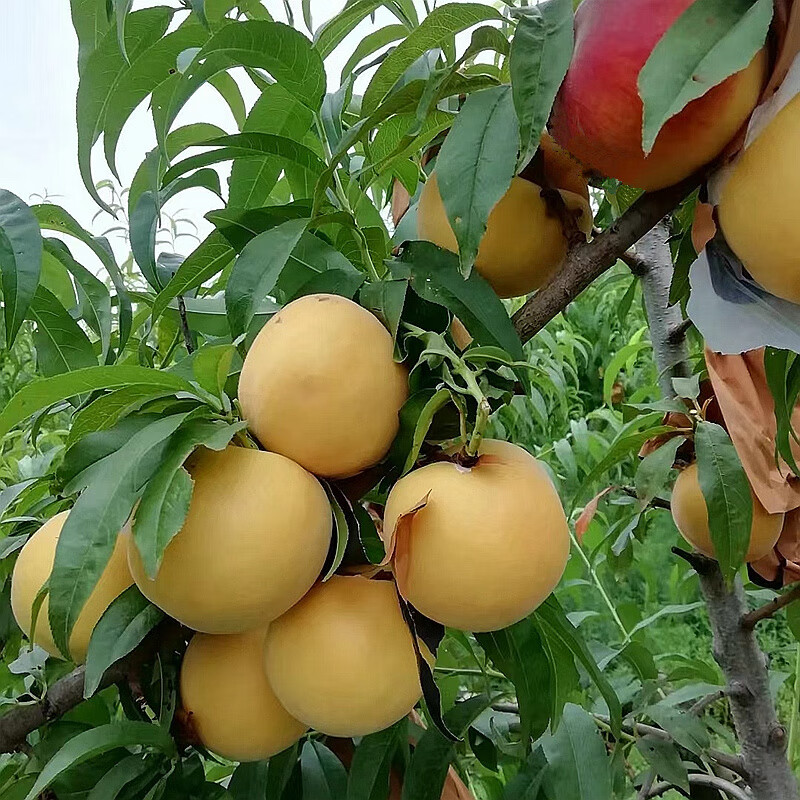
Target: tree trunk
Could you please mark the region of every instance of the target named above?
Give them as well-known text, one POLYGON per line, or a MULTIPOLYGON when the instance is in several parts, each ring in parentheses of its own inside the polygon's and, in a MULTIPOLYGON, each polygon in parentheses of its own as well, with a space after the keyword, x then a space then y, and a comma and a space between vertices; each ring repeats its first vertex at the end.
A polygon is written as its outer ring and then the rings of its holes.
MULTIPOLYGON (((750 786, 754 800, 798 800, 797 784, 786 756, 786 731, 779 723, 769 690, 767 659, 759 647, 754 630, 742 623, 748 609, 745 594, 738 575, 732 587, 727 586, 716 561, 702 557, 693 558, 707 606, 712 629, 714 656, 725 676, 728 696, 750 786)), ((667 239, 668 229, 663 221, 645 235, 637 247, 640 267, 636 270, 641 279, 661 389, 666 397, 675 397, 671 377, 687 374, 687 351, 679 308, 668 308, 669 287, 672 274, 672 265, 667 239)))

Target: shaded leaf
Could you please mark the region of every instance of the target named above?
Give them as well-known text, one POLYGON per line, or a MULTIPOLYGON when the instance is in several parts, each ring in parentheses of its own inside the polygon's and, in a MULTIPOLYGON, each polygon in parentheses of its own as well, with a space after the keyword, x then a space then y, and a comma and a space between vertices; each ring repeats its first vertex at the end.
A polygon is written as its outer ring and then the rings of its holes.
POLYGON ((502 20, 502 16, 493 8, 477 3, 448 3, 433 10, 381 64, 376 71, 364 93, 362 104, 362 114, 367 115, 372 114, 407 69, 421 56, 435 48, 446 46, 452 42, 456 34, 482 22, 493 20, 502 20))
POLYGON ((605 745, 597 727, 590 715, 582 707, 567 703, 561 724, 553 735, 544 738, 541 742, 548 764, 543 782, 549 795, 555 797, 573 798, 577 800, 612 800, 612 790, 610 764, 605 745))
POLYGON ((34 800, 60 776, 69 769, 77 766, 97 756, 121 747, 140 746, 157 750, 173 757, 176 751, 175 745, 167 730, 158 725, 127 720, 114 722, 96 727, 79 734, 68 741, 43 768, 34 785, 26 796, 25 800, 34 800))
POLYGON ((695 435, 695 445, 700 486, 706 502, 710 532, 716 558, 727 581, 731 581, 743 562, 749 546, 753 514, 753 506, 750 485, 735 448, 724 428, 714 423, 702 421, 697 424, 695 435))
POLYGON ((0 284, 2 288, 4 318, 7 348, 11 347, 36 293, 40 278, 43 244, 38 222, 31 210, 20 198, 6 190, 0 188, 0 284))
POLYGON ((164 617, 164 613, 148 601, 134 584, 115 599, 103 614, 92 632, 88 650, 84 679, 84 697, 89 698, 97 691, 105 671, 112 665, 131 652, 164 617))

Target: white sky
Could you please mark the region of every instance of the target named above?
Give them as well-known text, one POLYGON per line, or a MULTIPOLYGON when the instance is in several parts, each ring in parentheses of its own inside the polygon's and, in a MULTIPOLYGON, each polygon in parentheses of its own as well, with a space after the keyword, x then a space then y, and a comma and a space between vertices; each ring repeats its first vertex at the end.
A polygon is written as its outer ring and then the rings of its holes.
MULTIPOLYGON (((0 186, 13 192, 28 202, 40 202, 34 195, 46 192, 96 235, 114 223, 107 217, 91 222, 97 208, 84 187, 78 171, 75 97, 78 83, 77 64, 77 41, 70 19, 69 0, 0 0, 0 109, 0 186)), ((124 185, 129 182, 148 150, 155 146, 155 138, 146 104, 138 109, 126 127, 118 147, 118 165, 124 185)), ((235 133, 232 115, 213 89, 204 86, 187 105, 175 122, 175 127, 194 121, 212 122, 235 133)), ((203 190, 193 190, 180 195, 168 209, 189 208, 192 219, 202 225, 202 214, 220 205, 219 200, 203 190)), ((331 56, 326 65, 332 89, 337 87, 340 71, 356 44, 373 25, 367 20, 331 56)), ((343 0, 311 0, 315 28, 345 4, 343 0)), ((94 148, 94 181, 110 177, 99 142, 94 148)), ((285 21, 283 0, 263 0, 275 18, 285 21)), ((239 81, 249 106, 257 94, 247 79, 239 81)), ((386 10, 377 11, 376 28, 396 20, 386 10)), ((302 27, 301 0, 290 0, 295 12, 295 24, 302 27)), ((192 239, 179 239, 177 249, 185 254, 195 246, 192 239)), ((160 4, 155 0, 136 0, 134 9, 160 4)), ((125 246, 115 242, 124 258, 125 246)))

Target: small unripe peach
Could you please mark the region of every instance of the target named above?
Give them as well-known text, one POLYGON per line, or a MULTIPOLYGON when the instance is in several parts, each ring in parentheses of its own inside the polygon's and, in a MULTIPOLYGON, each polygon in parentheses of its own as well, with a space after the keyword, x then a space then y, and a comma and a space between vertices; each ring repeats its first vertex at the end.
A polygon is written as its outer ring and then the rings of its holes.
POLYGON ((279 700, 291 714, 316 730, 337 737, 362 736, 384 729, 408 714, 420 698, 421 692, 416 658, 411 635, 402 615, 393 582, 337 575, 313 588, 299 603, 270 625, 266 641, 265 661, 268 678, 279 700))
MULTIPOLYGON (((674 485, 671 502, 671 508, 674 521, 682 535, 696 550, 709 557, 714 557, 714 548, 709 527, 707 506, 700 485, 697 464, 692 464, 681 472, 674 485)), ((745 557, 746 562, 756 561, 770 553, 774 547, 782 531, 784 520, 784 514, 769 514, 753 493, 753 516, 749 548, 745 557)))
POLYGON ((503 628, 527 616, 554 590, 565 569, 570 545, 567 521, 558 495, 542 465, 522 448, 498 440, 484 440, 477 463, 470 468, 447 462, 435 462, 409 473, 394 485, 387 502, 384 525, 387 536, 395 535, 394 566, 400 592, 423 614, 447 626, 473 631, 489 631, 503 628), (413 514, 408 513, 425 501, 425 505, 413 514))
MULTIPOLYGON (((30 636, 32 619, 32 607, 38 593, 49 578, 53 567, 58 538, 70 512, 64 511, 54 516, 33 534, 21 550, 13 571, 11 591, 11 605, 17 623, 26 635, 30 636)), ((107 565, 77 619, 69 640, 70 659, 79 664, 85 661, 92 632, 100 618, 111 603, 134 583, 128 567, 124 537, 119 537, 107 565)), ((38 612, 33 641, 54 657, 65 658, 54 642, 48 618, 49 598, 45 597, 38 612)))

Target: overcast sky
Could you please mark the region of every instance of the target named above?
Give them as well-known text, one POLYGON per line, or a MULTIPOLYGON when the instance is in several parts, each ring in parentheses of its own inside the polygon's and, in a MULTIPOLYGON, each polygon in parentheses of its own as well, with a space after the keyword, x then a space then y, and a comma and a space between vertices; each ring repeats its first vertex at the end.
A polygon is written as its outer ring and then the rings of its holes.
MULTIPOLYGON (((71 23, 68 0, 0 0, 0 187, 10 190, 27 202, 38 202, 36 195, 46 192, 96 234, 114 223, 108 217, 91 222, 97 208, 85 190, 78 171, 75 113, 75 97, 78 83, 77 64, 77 42, 71 23)), ((151 121, 145 105, 136 111, 126 128, 118 147, 118 164, 123 183, 129 182, 147 151, 156 144, 151 121)), ((201 120, 215 123, 233 132, 235 128, 230 112, 213 90, 203 87, 179 115, 175 126, 201 120)), ((341 68, 359 40, 373 25, 367 21, 339 47, 326 64, 329 80, 337 83, 341 68)), ((205 211, 219 206, 219 201, 202 189, 182 194, 176 201, 178 207, 189 207, 193 218, 198 222, 205 211)), ((344 0, 311 0, 315 27, 344 4, 344 0)), ((93 163, 95 181, 110 176, 99 145, 95 147, 93 163)), ((265 0, 265 4, 277 19, 285 20, 282 0, 265 0)), ((252 85, 246 80, 240 82, 249 104, 256 97, 252 85)), ((395 18, 381 9, 374 25, 378 27, 395 18)), ((192 240, 183 239, 177 249, 185 253, 193 248, 192 240)), ((133 9, 159 4, 154 0, 137 0, 133 9)), ((292 5, 299 10, 301 0, 292 0, 292 5)), ((301 24, 302 17, 298 10, 295 23, 301 24)))

